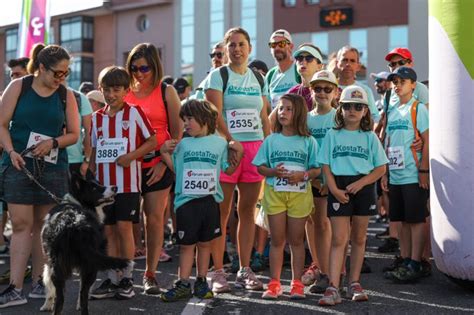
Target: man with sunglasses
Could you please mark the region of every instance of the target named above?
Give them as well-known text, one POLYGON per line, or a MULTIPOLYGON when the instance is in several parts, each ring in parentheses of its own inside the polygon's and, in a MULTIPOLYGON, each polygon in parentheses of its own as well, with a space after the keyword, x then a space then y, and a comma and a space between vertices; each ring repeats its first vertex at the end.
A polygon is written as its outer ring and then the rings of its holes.
POLYGON ((384 96, 387 90, 391 88, 391 84, 387 79, 387 78, 390 73, 385 71, 382 71, 378 73, 371 73, 370 75, 374 80, 374 86, 377 92, 380 96, 380 99, 376 100, 375 102, 376 106, 380 113, 382 110, 383 112, 384 96))
MULTIPOLYGON (((393 73, 397 69, 402 66, 413 68, 414 64, 413 58, 411 53, 409 49, 401 47, 396 47, 385 56, 385 60, 388 62, 388 66, 389 70, 393 73)), ((424 104, 428 109, 429 105, 429 95, 428 88, 422 83, 417 81, 416 87, 413 92, 413 96, 420 102, 424 104)), ((390 108, 394 106, 399 104, 399 98, 396 93, 395 94, 392 89, 390 93, 390 101, 389 106, 390 108)))
POLYGON ((292 55, 292 51, 294 47, 292 38, 289 32, 283 29, 279 29, 272 33, 269 42, 269 48, 271 49, 271 53, 277 64, 277 65, 268 71, 265 80, 265 87, 269 95, 269 99, 272 109, 275 108, 281 96, 294 86, 301 83, 301 79, 296 69, 296 65, 293 61, 292 55))

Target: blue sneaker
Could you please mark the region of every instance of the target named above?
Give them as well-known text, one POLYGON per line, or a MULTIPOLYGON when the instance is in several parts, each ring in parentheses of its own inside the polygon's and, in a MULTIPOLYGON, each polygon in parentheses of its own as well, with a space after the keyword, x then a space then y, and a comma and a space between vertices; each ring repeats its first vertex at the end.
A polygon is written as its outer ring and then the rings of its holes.
POLYGON ((172 302, 177 301, 183 299, 188 299, 192 297, 192 294, 190 282, 179 280, 174 283, 174 287, 168 290, 160 296, 162 301, 167 302, 172 302))
POLYGON ((15 285, 14 284, 10 284, 1 294, 0 292, 0 308, 4 308, 12 306, 27 304, 27 300, 25 296, 22 291, 22 290, 19 291, 15 289, 15 285))
POLYGON ((209 299, 214 297, 212 290, 209 287, 206 278, 198 277, 195 282, 194 285, 193 292, 194 296, 195 296, 201 299, 209 299))

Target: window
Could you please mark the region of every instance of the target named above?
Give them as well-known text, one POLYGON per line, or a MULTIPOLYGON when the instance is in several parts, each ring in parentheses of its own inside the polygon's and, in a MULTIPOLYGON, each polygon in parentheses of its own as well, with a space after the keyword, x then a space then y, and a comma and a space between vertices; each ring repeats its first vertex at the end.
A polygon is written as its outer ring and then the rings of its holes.
POLYGON ((388 51, 390 51, 395 48, 398 47, 408 47, 408 27, 406 26, 394 26, 389 28, 389 44, 388 51))
POLYGON ((87 57, 82 57, 73 57, 70 64, 71 74, 67 77, 68 86, 72 88, 77 90, 79 87, 81 82, 88 81, 93 82, 94 80, 93 58, 87 57))
POLYGON ((313 33, 311 36, 311 43, 312 43, 320 49, 323 55, 323 63, 327 64, 328 63, 329 45, 328 33, 326 32, 320 32, 318 33, 313 33))
POLYGON ((210 7, 210 40, 211 48, 217 43, 222 41, 224 33, 224 0, 211 0, 210 7))
POLYGON ((90 17, 80 16, 69 18, 61 19, 60 24, 60 45, 66 48, 70 52, 93 52, 93 19, 90 17))
POLYGON ((254 59, 257 53, 256 44, 257 25, 256 16, 256 0, 242 0, 241 24, 243 29, 247 31, 250 37, 250 43, 252 46, 252 51, 248 59, 254 59))
POLYGON ((181 59, 182 67, 192 65, 194 62, 194 0, 182 0, 181 15, 181 59))
POLYGON ((321 2, 318 0, 306 0, 306 3, 310 5, 318 4, 321 2))
POLYGON ((283 6, 288 7, 295 7, 296 5, 296 0, 282 0, 283 6))
MULTIPOLYGON (((17 27, 12 29, 7 29, 5 33, 5 61, 7 62, 12 59, 17 58, 16 53, 17 53, 18 37, 18 31, 17 27)), ((7 86, 10 81, 11 81, 9 75, 9 69, 8 67, 4 67, 4 78, 5 86, 7 86)))

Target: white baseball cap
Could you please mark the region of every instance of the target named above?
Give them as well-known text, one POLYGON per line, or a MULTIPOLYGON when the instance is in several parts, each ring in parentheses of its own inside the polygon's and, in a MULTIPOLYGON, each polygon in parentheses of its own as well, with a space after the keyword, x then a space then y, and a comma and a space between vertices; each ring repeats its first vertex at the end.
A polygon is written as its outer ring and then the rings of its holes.
POLYGON ((105 104, 105 100, 103 95, 100 91, 96 90, 93 90, 88 93, 87 93, 86 97, 89 99, 105 104))
POLYGON ((281 29, 280 29, 273 32, 270 38, 270 42, 273 42, 273 38, 279 36, 279 37, 283 37, 289 41, 291 43, 293 42, 290 34, 287 30, 281 29))
POLYGON ((327 70, 322 70, 317 72, 313 75, 313 76, 310 82, 311 85, 319 81, 323 81, 328 82, 334 84, 337 88, 338 84, 335 74, 331 71, 327 70))
POLYGON ((318 51, 318 50, 308 45, 302 45, 293 53, 293 57, 295 58, 302 53, 305 52, 311 55, 317 59, 318 59, 321 64, 323 61, 323 59, 321 55, 318 51))
POLYGON ((362 87, 355 85, 351 85, 349 86, 348 86, 342 90, 341 95, 339 102, 342 103, 361 103, 367 105, 368 105, 368 97, 366 92, 362 87))

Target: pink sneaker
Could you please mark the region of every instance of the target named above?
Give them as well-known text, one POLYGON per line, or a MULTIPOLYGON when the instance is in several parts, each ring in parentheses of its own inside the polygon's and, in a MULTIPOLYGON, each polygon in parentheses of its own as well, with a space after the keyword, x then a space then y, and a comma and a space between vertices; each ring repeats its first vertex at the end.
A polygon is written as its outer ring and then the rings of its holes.
POLYGON ((262 298, 265 299, 270 300, 274 300, 281 296, 283 292, 282 290, 280 281, 275 279, 272 279, 267 286, 267 290, 262 294, 262 298))
POLYGON ((304 284, 299 280, 292 280, 291 283, 290 299, 296 300, 297 299, 304 299, 305 297, 304 288, 304 284))
POLYGON ((312 285, 315 281, 319 279, 321 272, 319 268, 316 264, 312 263, 307 269, 305 269, 301 278, 301 282, 306 286, 308 286, 312 285))
POLYGON ((220 270, 215 270, 211 278, 211 283, 212 291, 217 294, 220 293, 224 293, 231 292, 231 289, 228 283, 226 278, 227 276, 223 269, 218 269, 220 270))
POLYGON ((352 282, 350 286, 348 292, 347 297, 355 301, 361 302, 362 301, 368 301, 368 297, 367 293, 365 293, 359 282, 352 282))
POLYGON ((167 253, 163 248, 162 250, 159 258, 159 262, 168 262, 172 261, 172 257, 169 255, 167 253))

